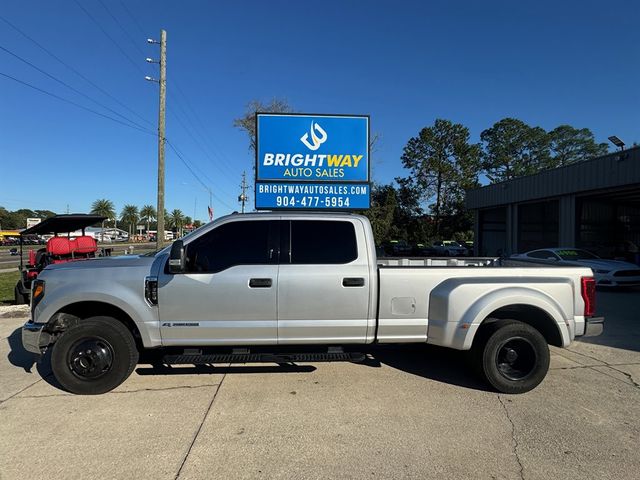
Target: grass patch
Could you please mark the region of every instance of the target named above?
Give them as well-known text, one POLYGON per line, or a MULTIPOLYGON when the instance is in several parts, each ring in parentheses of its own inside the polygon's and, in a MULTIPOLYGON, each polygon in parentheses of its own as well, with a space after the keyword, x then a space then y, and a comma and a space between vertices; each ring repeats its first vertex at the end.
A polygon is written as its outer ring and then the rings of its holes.
POLYGON ((14 289, 16 284, 20 277, 20 273, 16 268, 16 272, 0 273, 0 305, 14 305, 14 289))

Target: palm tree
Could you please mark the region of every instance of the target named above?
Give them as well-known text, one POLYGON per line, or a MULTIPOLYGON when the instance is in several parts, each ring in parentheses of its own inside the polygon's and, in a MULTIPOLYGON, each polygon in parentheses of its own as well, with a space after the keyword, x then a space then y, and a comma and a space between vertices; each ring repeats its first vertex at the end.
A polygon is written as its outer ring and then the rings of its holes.
POLYGON ((179 233, 184 223, 184 215, 181 211, 180 209, 174 209, 171 213, 169 217, 169 225, 170 225, 175 228, 178 233, 179 233))
POLYGON ((156 209, 151 205, 146 204, 142 207, 140 211, 140 217, 146 220, 146 229, 147 235, 150 228, 150 224, 151 220, 156 220, 156 209))
MULTIPOLYGON (((107 217, 107 219, 116 218, 115 209, 113 202, 107 199, 98 199, 92 203, 91 214, 107 217)), ((105 219, 102 222, 102 228, 101 237, 102 237, 105 225, 105 219)))
POLYGON ((129 236, 131 239, 132 233, 133 235, 132 231, 135 231, 135 226, 139 219, 138 209, 137 206, 130 204, 126 204, 123 208, 121 215, 121 221, 129 225, 129 236))

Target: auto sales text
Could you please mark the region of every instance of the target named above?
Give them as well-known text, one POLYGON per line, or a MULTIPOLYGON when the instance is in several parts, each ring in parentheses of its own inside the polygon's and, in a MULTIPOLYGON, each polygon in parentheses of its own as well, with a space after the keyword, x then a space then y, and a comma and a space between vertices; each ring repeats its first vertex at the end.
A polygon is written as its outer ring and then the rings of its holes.
POLYGON ((286 167, 283 176, 294 178, 300 177, 329 178, 341 178, 345 177, 345 168, 357 168, 364 155, 353 155, 347 154, 343 155, 321 154, 299 154, 265 153, 263 159, 263 166, 268 167, 286 167))

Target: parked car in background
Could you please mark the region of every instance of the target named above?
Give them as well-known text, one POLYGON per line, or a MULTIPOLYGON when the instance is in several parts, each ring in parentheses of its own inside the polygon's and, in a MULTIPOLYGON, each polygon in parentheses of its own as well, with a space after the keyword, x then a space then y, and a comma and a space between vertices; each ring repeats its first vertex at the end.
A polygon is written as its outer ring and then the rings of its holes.
POLYGON ((403 240, 390 240, 389 242, 385 242, 382 246, 387 256, 407 256, 411 255, 412 251, 412 246, 403 240))
POLYGON ((421 243, 419 243, 412 247, 412 255, 420 257, 432 257, 438 255, 437 251, 434 247, 421 243))
POLYGON ((437 241, 433 243, 433 247, 436 251, 437 255, 444 256, 467 256, 468 251, 467 248, 456 241, 450 240, 443 241, 437 241))
POLYGON ((513 255, 511 258, 517 259, 522 258, 539 261, 543 263, 552 263, 561 261, 565 263, 588 267, 593 270, 597 286, 613 287, 622 286, 633 286, 640 285, 640 267, 632 263, 615 260, 603 259, 592 253, 586 250, 573 248, 550 248, 530 251, 522 254, 513 255))

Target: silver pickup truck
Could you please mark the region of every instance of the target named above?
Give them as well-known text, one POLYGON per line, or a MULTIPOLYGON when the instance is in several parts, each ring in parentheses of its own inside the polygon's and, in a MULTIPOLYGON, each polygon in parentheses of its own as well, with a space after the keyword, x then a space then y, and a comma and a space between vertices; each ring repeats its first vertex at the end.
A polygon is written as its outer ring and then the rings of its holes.
POLYGON ((599 335, 603 328, 603 319, 594 316, 595 286, 591 269, 571 267, 504 267, 495 259, 377 259, 372 229, 366 217, 352 214, 284 213, 233 214, 218 219, 154 254, 94 259, 48 266, 32 284, 31 319, 23 326, 23 344, 27 350, 40 354, 50 347, 53 374, 64 388, 78 394, 100 394, 117 387, 132 373, 142 353, 162 364, 203 364, 262 361, 280 363, 362 359, 367 345, 378 343, 425 343, 469 351, 474 366, 497 391, 520 394, 534 388, 544 379, 549 367, 549 344, 565 348, 578 336, 599 335))

